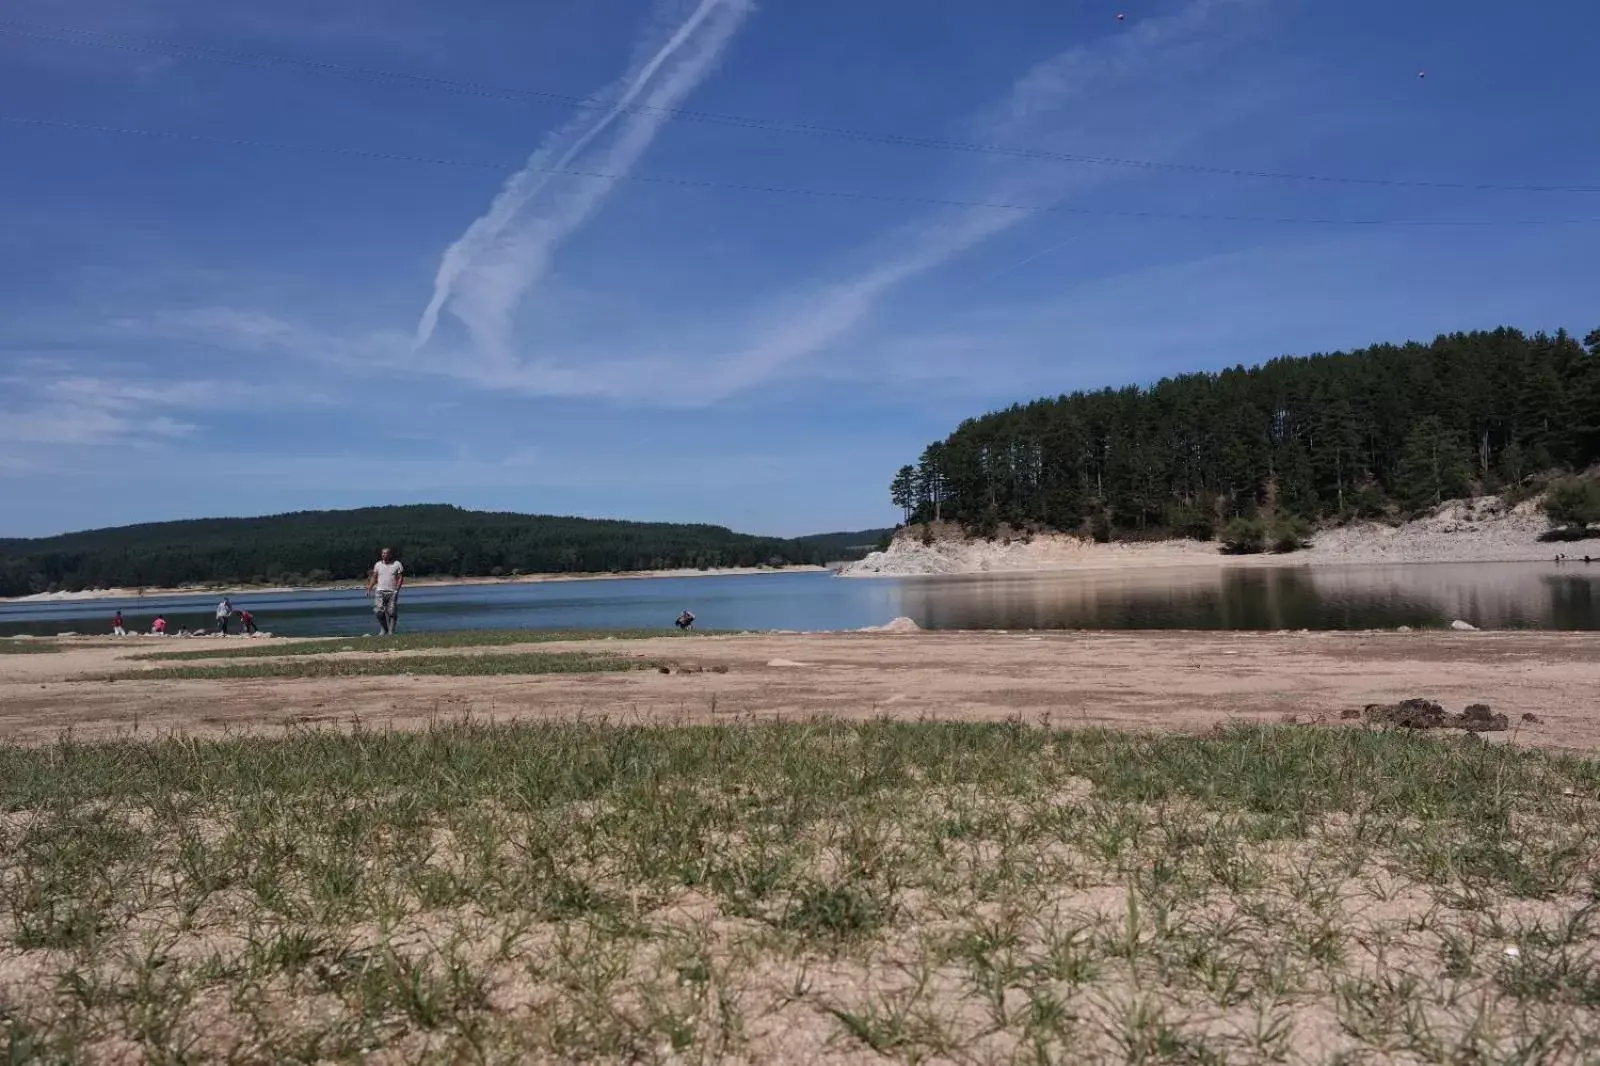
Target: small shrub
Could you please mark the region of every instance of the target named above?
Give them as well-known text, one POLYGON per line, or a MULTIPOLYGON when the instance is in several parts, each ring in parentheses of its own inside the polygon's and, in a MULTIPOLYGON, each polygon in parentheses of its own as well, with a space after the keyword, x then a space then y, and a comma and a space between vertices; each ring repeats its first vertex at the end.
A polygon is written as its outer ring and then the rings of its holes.
POLYGON ((1574 478, 1561 481, 1552 487, 1544 503, 1544 510, 1551 523, 1558 526, 1583 528, 1600 522, 1600 479, 1581 479, 1574 478))
POLYGON ((1272 550, 1277 553, 1289 553, 1309 547, 1311 532, 1309 524, 1303 519, 1297 516, 1286 516, 1279 519, 1273 526, 1270 538, 1272 550))
POLYGON ((1093 539, 1096 543, 1108 543, 1112 536, 1112 527, 1109 519, 1104 513, 1097 513, 1090 519, 1090 532, 1093 539))
POLYGON ((1258 554, 1265 550, 1267 537, 1264 523, 1255 518, 1237 517, 1228 523, 1223 532, 1223 550, 1229 554, 1258 554))

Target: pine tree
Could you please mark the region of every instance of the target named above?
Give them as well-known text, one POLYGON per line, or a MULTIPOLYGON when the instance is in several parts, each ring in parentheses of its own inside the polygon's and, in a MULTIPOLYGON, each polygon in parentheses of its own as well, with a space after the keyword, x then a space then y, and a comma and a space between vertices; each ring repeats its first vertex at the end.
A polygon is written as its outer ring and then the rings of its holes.
POLYGON ((1396 476, 1396 489, 1402 501, 1411 509, 1420 509, 1466 493, 1470 476, 1471 460, 1466 448, 1457 435, 1449 431, 1437 417, 1429 417, 1420 421, 1405 439, 1396 476))
POLYGON ((891 483, 891 500, 894 505, 902 510, 904 523, 909 524, 916 504, 917 477, 915 469, 908 464, 900 468, 891 483))

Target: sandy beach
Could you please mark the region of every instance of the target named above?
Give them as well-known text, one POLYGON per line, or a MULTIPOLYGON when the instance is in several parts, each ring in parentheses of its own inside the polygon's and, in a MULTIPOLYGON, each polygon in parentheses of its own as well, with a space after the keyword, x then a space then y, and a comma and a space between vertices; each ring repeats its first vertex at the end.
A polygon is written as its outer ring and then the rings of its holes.
MULTIPOLYGON (((1094 633, 932 633, 914 632, 671 638, 536 645, 539 651, 594 650, 676 663, 678 670, 579 675, 446 677, 397 675, 351 679, 89 680, 112 672, 171 665, 133 659, 149 642, 80 637, 55 654, 0 655, 0 742, 29 744, 50 741, 69 730, 83 740, 124 735, 266 733, 306 726, 424 727, 431 722, 468 716, 501 720, 599 719, 656 724, 816 717, 1023 721, 1058 725, 1193 730, 1231 721, 1323 721, 1337 727, 1342 713, 1374 703, 1424 696, 1454 711, 1481 701, 1510 716, 1516 729, 1495 739, 1516 744, 1589 751, 1600 746, 1600 720, 1593 697, 1600 688, 1600 639, 1593 634, 1540 632, 1094 633)), ((184 650, 241 644, 203 638, 184 642, 184 650)))

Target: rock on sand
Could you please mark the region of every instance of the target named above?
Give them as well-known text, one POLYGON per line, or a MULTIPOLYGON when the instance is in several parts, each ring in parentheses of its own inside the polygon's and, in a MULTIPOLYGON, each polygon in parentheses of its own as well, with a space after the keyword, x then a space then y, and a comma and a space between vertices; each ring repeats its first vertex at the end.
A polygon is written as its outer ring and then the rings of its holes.
POLYGON ((920 632, 921 628, 913 619, 902 616, 894 619, 885 625, 864 627, 861 632, 886 633, 911 633, 920 632))

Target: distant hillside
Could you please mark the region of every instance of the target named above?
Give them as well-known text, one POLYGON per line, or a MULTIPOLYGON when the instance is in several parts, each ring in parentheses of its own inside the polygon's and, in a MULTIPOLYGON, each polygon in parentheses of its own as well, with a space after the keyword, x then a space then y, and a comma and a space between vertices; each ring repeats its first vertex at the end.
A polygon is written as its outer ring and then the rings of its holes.
POLYGON ((205 583, 302 583, 362 578, 382 545, 394 546, 412 576, 494 576, 520 573, 599 572, 734 566, 812 564, 848 557, 847 547, 877 543, 874 533, 826 534, 795 540, 743 535, 719 526, 647 523, 465 510, 449 505, 418 505, 335 511, 311 511, 255 518, 204 519, 136 525, 66 534, 49 538, 0 540, 0 596, 112 586, 155 587, 205 583))
POLYGON ((851 561, 862 558, 867 554, 886 545, 894 532, 890 527, 850 532, 826 533, 799 537, 794 541, 810 554, 819 556, 830 562, 841 561, 851 561))

